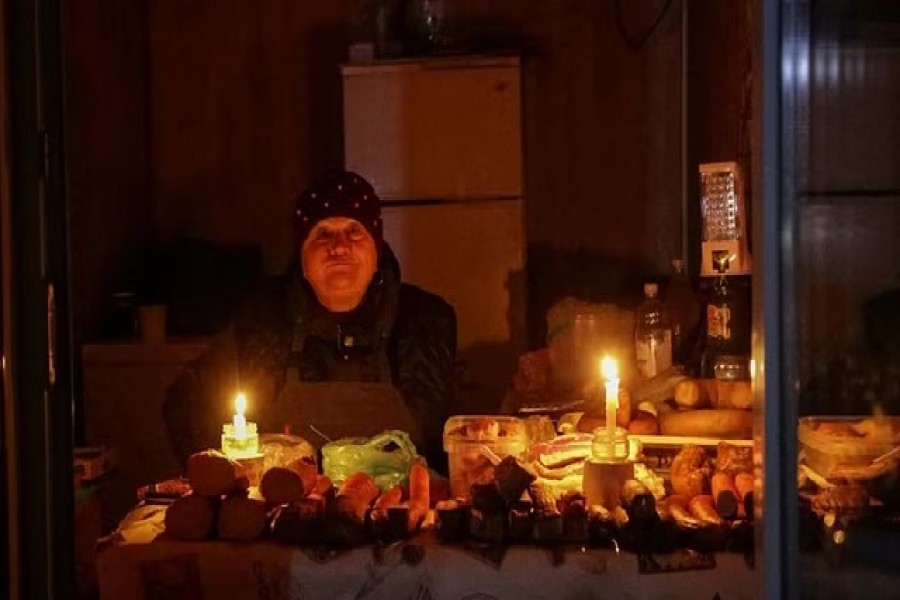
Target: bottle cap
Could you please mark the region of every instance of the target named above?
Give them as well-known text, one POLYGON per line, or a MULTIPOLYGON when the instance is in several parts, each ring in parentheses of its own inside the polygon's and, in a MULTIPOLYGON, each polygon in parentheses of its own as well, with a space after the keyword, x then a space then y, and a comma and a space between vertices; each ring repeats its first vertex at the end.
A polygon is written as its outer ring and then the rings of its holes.
POLYGON ((644 283, 644 295, 649 298, 653 298, 656 297, 658 290, 658 286, 654 283, 644 283))

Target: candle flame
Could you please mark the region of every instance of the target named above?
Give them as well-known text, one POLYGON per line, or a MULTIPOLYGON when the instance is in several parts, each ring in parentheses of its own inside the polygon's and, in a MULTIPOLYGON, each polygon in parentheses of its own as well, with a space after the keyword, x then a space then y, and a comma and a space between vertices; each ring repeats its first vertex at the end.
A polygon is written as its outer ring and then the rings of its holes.
POLYGON ((600 360, 600 370, 603 377, 608 380, 617 378, 618 376, 617 365, 615 361, 607 355, 600 360))
POLYGON ((235 409, 237 415, 243 416, 246 410, 247 404, 247 400, 246 396, 243 392, 239 392, 236 396, 235 401, 235 409))

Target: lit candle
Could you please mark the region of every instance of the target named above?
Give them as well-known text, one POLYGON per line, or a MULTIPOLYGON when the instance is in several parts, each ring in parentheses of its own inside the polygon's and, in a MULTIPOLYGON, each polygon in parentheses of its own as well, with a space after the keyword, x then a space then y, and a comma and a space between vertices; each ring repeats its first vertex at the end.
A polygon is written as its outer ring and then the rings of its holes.
POLYGON ((246 409, 247 401, 246 396, 243 392, 239 392, 236 396, 235 401, 235 410, 236 412, 233 418, 234 433, 234 437, 238 439, 242 439, 247 437, 247 432, 246 419, 244 415, 246 409))
POLYGON ((258 454, 259 444, 259 437, 256 423, 247 421, 245 415, 247 404, 247 397, 243 392, 239 392, 235 397, 234 405, 236 410, 231 422, 223 424, 222 439, 222 451, 227 456, 234 459, 252 458, 258 454))
POLYGON ((605 398, 607 439, 609 446, 609 457, 615 456, 616 413, 618 408, 619 381, 617 370, 617 366, 614 360, 607 356, 601 359, 600 364, 600 370, 605 383, 605 398))

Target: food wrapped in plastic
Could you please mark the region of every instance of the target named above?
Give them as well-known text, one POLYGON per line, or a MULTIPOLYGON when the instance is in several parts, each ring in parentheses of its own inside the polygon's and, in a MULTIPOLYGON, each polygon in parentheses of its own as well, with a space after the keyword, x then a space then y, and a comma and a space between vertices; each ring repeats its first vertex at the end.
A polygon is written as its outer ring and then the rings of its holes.
POLYGON ((323 460, 323 471, 335 485, 340 485, 352 474, 359 472, 366 473, 372 477, 380 490, 385 491, 403 482, 407 477, 413 463, 419 459, 416 449, 407 433, 399 430, 390 430, 370 438, 345 438, 328 443, 322 448, 323 460))
POLYGON ((264 457, 263 473, 274 467, 285 467, 294 462, 304 458, 311 458, 315 463, 316 459, 316 450, 308 441, 301 437, 284 434, 262 434, 260 438, 260 451, 264 457))
POLYGON ((501 459, 507 456, 522 457, 527 450, 528 442, 525 426, 522 420, 514 417, 490 415, 461 415, 452 417, 445 423, 443 441, 445 450, 448 454, 449 476, 452 493, 455 497, 470 498, 471 486, 475 484, 492 482, 494 478, 494 466, 486 457, 484 451, 488 450, 501 459))

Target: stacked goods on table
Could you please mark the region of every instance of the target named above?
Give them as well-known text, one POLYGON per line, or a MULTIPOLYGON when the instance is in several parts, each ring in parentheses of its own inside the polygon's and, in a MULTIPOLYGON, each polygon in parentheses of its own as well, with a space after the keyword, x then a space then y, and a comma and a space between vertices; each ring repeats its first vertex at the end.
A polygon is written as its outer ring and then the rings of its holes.
POLYGON ((429 512, 431 479, 426 465, 416 461, 410 468, 406 487, 398 485, 382 491, 367 472, 355 472, 336 488, 327 476, 320 474, 313 458, 305 456, 282 466, 272 466, 264 472, 258 488, 250 487, 242 465, 213 449, 192 455, 187 462, 187 479, 160 483, 144 493, 178 496, 167 509, 165 519, 166 535, 178 540, 199 540, 216 538, 230 541, 249 542, 270 535, 277 541, 292 544, 323 544, 337 546, 353 546, 377 539, 400 539, 418 530, 429 512))
POLYGON ((753 426, 751 385, 749 381, 733 381, 713 379, 685 379, 675 384, 674 408, 668 403, 662 404, 659 413, 660 433, 664 435, 708 437, 724 439, 751 439, 753 426))
POLYGON ((582 490, 585 460, 592 455, 592 436, 580 432, 533 444, 525 454, 502 454, 495 451, 500 426, 493 417, 465 417, 466 431, 460 429, 458 420, 448 433, 482 440, 471 439, 464 480, 470 487, 462 493, 455 487, 456 499, 437 503, 435 524, 440 538, 449 542, 467 539, 496 543, 608 543, 614 539, 620 546, 662 551, 685 545, 711 550, 729 548, 744 550, 752 546, 753 485, 751 448, 720 443, 713 456, 701 447, 687 444, 673 460, 671 484, 638 461, 634 463, 634 478, 623 483, 619 503, 611 506, 589 505, 582 490))
POLYGON ((448 455, 450 485, 453 496, 467 497, 473 485, 492 482, 494 475, 494 466, 482 450, 486 448, 500 457, 511 456, 521 456, 526 452, 529 442, 524 421, 514 417, 486 415, 452 416, 445 424, 443 439, 444 448, 448 455))
POLYGON ((797 430, 800 446, 798 473, 798 484, 800 499, 800 544, 802 550, 820 550, 830 564, 838 565, 850 559, 889 570, 900 569, 900 548, 897 541, 900 530, 900 418, 877 415, 873 417, 805 417, 800 419, 797 430))
POLYGON ((801 448, 799 460, 799 486, 802 500, 818 515, 838 514, 850 519, 864 515, 872 506, 882 506, 892 509, 900 509, 900 418, 883 416, 859 417, 805 417, 799 420, 798 435, 801 448))
MULTIPOLYGON (((749 381, 706 379, 693 379, 683 376, 674 368, 650 380, 642 381, 630 388, 622 386, 619 392, 619 404, 616 413, 616 425, 627 430, 630 435, 657 435, 717 439, 746 440, 752 437, 753 423, 751 386, 749 381)), ((598 395, 596 402, 586 402, 586 412, 563 415, 561 421, 572 431, 588 433, 606 425, 604 397, 598 395)))

